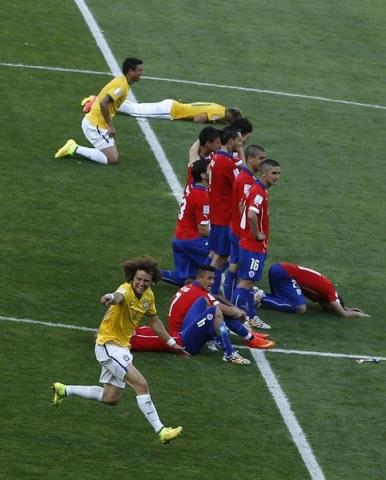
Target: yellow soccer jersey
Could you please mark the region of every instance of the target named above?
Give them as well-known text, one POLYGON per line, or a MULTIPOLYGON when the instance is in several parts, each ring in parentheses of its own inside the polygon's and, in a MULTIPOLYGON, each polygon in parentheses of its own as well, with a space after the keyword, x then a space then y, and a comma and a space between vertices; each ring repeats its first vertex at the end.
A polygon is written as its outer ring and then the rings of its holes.
POLYGON ((126 77, 123 75, 113 79, 100 91, 95 102, 94 102, 90 111, 86 116, 90 123, 98 127, 106 129, 109 128, 101 112, 100 106, 100 102, 107 94, 112 98, 113 102, 109 103, 109 113, 111 117, 115 116, 119 108, 126 98, 130 88, 128 83, 126 77))
POLYGON ((197 103, 186 104, 175 101, 173 102, 170 114, 173 120, 183 119, 187 120, 191 120, 195 117, 199 115, 206 114, 208 118, 208 121, 212 121, 223 120, 225 116, 225 107, 221 105, 215 103, 195 102, 197 103))
POLYGON ((155 303, 154 293, 150 288, 146 289, 139 300, 134 292, 130 283, 124 282, 116 291, 124 296, 124 300, 121 304, 111 305, 107 311, 100 325, 97 336, 96 343, 102 345, 107 342, 112 342, 118 345, 130 347, 130 340, 133 334, 134 329, 139 325, 144 315, 153 316, 157 314, 155 303))

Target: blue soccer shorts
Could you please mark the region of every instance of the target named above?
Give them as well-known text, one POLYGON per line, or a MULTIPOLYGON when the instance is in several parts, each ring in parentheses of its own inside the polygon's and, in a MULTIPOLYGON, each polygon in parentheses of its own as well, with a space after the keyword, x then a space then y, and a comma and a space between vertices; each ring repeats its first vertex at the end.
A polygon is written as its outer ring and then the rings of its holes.
POLYGON ((279 264, 273 264, 269 270, 268 274, 271 292, 275 297, 279 297, 283 298, 288 299, 291 304, 297 306, 306 304, 306 300, 300 288, 295 279, 291 278, 283 267, 279 264))
POLYGON ((247 250, 240 247, 239 252, 238 276, 240 279, 247 280, 257 281, 261 280, 262 276, 267 255, 266 253, 259 253, 247 250))
POLYGON ((209 246, 208 239, 204 237, 200 237, 192 240, 182 240, 174 239, 172 243, 175 271, 180 278, 184 280, 190 278, 195 278, 198 267, 207 263, 207 258, 209 254, 209 246))
POLYGON ((227 226, 211 225, 209 240, 209 246, 211 251, 213 251, 218 255, 224 257, 228 257, 230 253, 230 248, 229 227, 227 226))
POLYGON ((199 353, 202 347, 207 341, 215 337, 214 322, 216 307, 212 306, 208 308, 206 299, 202 296, 194 302, 185 316, 182 328, 180 335, 185 349, 192 355, 199 353))

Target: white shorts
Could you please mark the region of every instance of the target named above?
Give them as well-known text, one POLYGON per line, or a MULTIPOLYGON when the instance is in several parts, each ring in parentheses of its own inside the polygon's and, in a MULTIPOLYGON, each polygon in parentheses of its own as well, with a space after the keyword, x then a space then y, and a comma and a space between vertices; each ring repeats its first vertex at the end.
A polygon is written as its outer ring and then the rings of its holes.
POLYGON ((167 99, 162 101, 154 103, 141 103, 131 102, 126 100, 121 106, 118 111, 128 114, 135 117, 146 117, 151 118, 166 119, 170 120, 172 119, 170 114, 173 102, 173 99, 167 99))
POLYGON ((103 384, 108 383, 116 386, 120 388, 125 388, 126 384, 124 378, 127 372, 127 366, 132 363, 133 357, 130 351, 127 347, 122 347, 108 341, 106 344, 102 345, 95 344, 95 355, 102 368, 99 382, 103 384))
POLYGON ((107 129, 99 128, 90 123, 86 117, 84 117, 81 124, 82 129, 85 136, 90 143, 98 150, 102 150, 106 148, 114 146, 115 144, 114 138, 109 136, 107 133, 107 129))

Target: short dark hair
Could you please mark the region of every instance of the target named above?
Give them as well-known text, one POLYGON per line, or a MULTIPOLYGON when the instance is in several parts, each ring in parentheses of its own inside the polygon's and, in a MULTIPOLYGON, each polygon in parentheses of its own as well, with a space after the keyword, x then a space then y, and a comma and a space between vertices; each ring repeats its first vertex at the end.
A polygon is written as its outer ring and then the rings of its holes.
POLYGON ((127 261, 122 264, 125 280, 129 282, 132 281, 138 270, 142 270, 151 275, 153 283, 158 283, 162 279, 162 275, 157 262, 155 259, 149 256, 141 256, 143 257, 138 257, 132 260, 127 261))
POLYGON ((221 130, 221 143, 222 145, 226 145, 230 140, 237 138, 240 134, 239 130, 236 129, 231 126, 228 126, 221 130))
POLYGON ((265 151, 264 147, 261 146, 256 144, 252 144, 248 146, 245 152, 245 157, 247 158, 250 156, 255 156, 260 152, 265 152, 265 151))
POLYGON ((128 57, 123 61, 122 68, 122 72, 125 76, 129 70, 134 70, 138 67, 136 66, 143 64, 143 61, 137 58, 133 57, 128 57))
POLYGON ((213 127, 209 126, 202 129, 199 134, 199 142, 201 146, 205 145, 205 143, 209 141, 212 142, 217 138, 221 137, 221 131, 213 127))
POLYGON ((243 116, 239 108, 235 107, 229 107, 227 108, 226 109, 226 113, 230 123, 232 123, 237 119, 243 116))
POLYGON ((253 126, 251 122, 245 117, 240 117, 233 121, 230 126, 235 129, 239 130, 242 135, 245 135, 252 132, 253 130, 253 126))
POLYGON ((207 168, 209 164, 209 159, 201 158, 200 159, 195 161, 192 165, 191 169, 191 173, 192 177, 195 182, 201 182, 202 180, 202 174, 206 173, 207 168))
POLYGON ((270 167, 280 167, 280 163, 277 161, 269 158, 265 160, 260 164, 260 171, 262 171, 270 167))
POLYGON ((216 272, 216 268, 210 265, 202 265, 198 267, 197 276, 206 272, 210 272, 214 273, 216 272))

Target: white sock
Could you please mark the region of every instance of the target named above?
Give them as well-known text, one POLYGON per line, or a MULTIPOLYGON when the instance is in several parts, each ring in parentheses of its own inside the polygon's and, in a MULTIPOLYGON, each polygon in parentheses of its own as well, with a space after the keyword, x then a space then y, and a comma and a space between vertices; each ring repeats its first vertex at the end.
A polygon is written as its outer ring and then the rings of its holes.
POLYGON ((162 431, 163 425, 160 420, 156 409, 151 399, 150 394, 140 395, 136 396, 138 406, 150 424, 151 424, 157 434, 161 429, 162 431))
POLYGON ((69 385, 65 387, 67 396, 77 396, 88 399, 92 400, 96 400, 100 402, 102 401, 103 393, 103 388, 99 386, 83 386, 73 385, 69 385))
POLYGON ((81 146, 78 146, 76 150, 76 154, 80 155, 92 161, 94 161, 101 164, 108 164, 108 160, 105 154, 101 151, 94 148, 90 148, 81 146))

